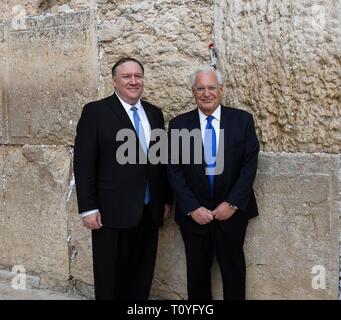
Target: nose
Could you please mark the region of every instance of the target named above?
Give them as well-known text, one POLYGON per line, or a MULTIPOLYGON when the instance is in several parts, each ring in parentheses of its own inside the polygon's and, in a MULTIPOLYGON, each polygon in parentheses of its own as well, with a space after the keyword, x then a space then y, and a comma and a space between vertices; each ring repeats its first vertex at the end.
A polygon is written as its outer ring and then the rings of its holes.
POLYGON ((134 85, 138 82, 137 81, 135 77, 136 76, 132 76, 130 80, 130 83, 134 85))
POLYGON ((205 86, 203 95, 207 97, 208 96, 210 96, 210 92, 207 86, 206 88, 205 86))

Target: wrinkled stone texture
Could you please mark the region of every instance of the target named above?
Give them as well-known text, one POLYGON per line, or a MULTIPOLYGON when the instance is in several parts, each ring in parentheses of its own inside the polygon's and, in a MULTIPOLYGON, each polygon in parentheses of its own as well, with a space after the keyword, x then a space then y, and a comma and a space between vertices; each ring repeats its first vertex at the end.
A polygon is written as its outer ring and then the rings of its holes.
POLYGON ((261 155, 255 188, 261 215, 250 223, 246 240, 246 246, 248 273, 248 285, 247 296, 252 299, 338 299, 339 250, 340 182, 340 156, 318 155, 305 155, 273 154, 261 155), (312 289, 312 280, 314 276, 312 272, 313 266, 322 265, 326 271, 326 289, 312 289))
POLYGON ((69 278, 69 257, 66 239, 67 237, 66 195, 71 156, 69 150, 63 146, 53 147, 28 146, 14 147, 4 146, 0 147, 0 158, 1 182, 0 223, 1 227, 0 240, 0 265, 11 268, 15 265, 23 265, 28 273, 39 276, 42 285, 65 287, 69 278))
POLYGON ((213 30, 213 18, 212 9, 213 1, 206 1, 162 0, 148 1, 129 0, 123 1, 114 0, 99 6, 99 35, 101 55, 101 94, 106 95, 112 92, 110 81, 111 75, 111 67, 118 58, 124 55, 131 55, 136 57, 144 63, 146 68, 145 97, 151 102, 163 109, 166 120, 170 120, 173 116, 193 107, 188 78, 195 64, 209 63, 209 54, 208 45, 211 41, 213 30))
POLYGON ((260 139, 262 143, 264 151, 311 152, 339 153, 341 149, 341 110, 340 106, 341 28, 339 22, 341 18, 341 1, 270 1, 260 0, 244 1, 236 0, 224 1, 216 0, 215 5, 215 31, 216 41, 219 52, 221 68, 225 72, 226 88, 225 100, 231 105, 247 109, 255 115, 260 139))
MULTIPOLYGON (((209 60, 208 44, 212 41, 213 27, 213 0, 155 0, 123 0, 53 0, 49 1, 43 0, 17 1, 6 0, 1 7, 0 18, 9 21, 18 19, 22 10, 28 15, 33 15, 77 11, 88 9, 97 9, 98 15, 98 35, 100 48, 100 96, 112 94, 111 75, 111 67, 120 56, 131 55, 136 57, 144 63, 146 68, 146 83, 145 98, 162 108, 167 122, 176 114, 181 113, 193 107, 192 98, 188 78, 195 65, 208 64, 209 60), (15 4, 23 6, 12 13, 12 9, 15 4)), ((69 129, 66 124, 60 123, 59 127, 69 129)), ((96 72, 91 72, 88 67, 88 71, 92 78, 96 72)))
POLYGON ((69 223, 70 247, 70 253, 71 257, 70 264, 70 273, 73 278, 86 284, 93 284, 92 255, 91 232, 85 228, 80 217, 79 217, 77 204, 76 197, 76 191, 74 183, 71 178, 69 185, 68 207, 69 217, 68 216, 69 223))
POLYGON ((56 14, 64 12, 73 12, 81 10, 90 9, 88 8, 94 9, 97 7, 97 3, 105 3, 111 0, 1 0, 0 9, 0 20, 12 21, 18 19, 20 15, 25 14, 28 16, 36 16, 44 14, 56 14))
POLYGON ((94 18, 92 12, 57 15, 44 18, 34 18, 26 19, 23 29, 11 29, 8 35, 9 95, 8 111, 9 127, 9 143, 30 143, 61 144, 68 145, 73 144, 76 124, 79 118, 82 105, 97 95, 97 54, 94 29, 94 18))
POLYGON ((5 105, 6 101, 6 80, 5 82, 6 76, 6 55, 7 53, 6 48, 6 44, 4 38, 4 25, 2 24, 0 19, 0 144, 5 138, 4 136, 6 132, 5 127, 5 113, 6 109, 5 105))

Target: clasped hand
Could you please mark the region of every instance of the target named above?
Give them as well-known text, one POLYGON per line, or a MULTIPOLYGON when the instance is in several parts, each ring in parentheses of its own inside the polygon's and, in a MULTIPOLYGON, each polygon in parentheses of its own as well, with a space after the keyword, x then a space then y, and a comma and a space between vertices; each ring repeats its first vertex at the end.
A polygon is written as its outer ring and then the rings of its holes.
POLYGON ((201 225, 204 225, 209 223, 214 219, 221 221, 227 220, 228 219, 234 214, 236 210, 230 207, 228 202, 223 202, 220 204, 212 211, 204 207, 201 207, 193 211, 191 214, 192 219, 197 223, 201 225))

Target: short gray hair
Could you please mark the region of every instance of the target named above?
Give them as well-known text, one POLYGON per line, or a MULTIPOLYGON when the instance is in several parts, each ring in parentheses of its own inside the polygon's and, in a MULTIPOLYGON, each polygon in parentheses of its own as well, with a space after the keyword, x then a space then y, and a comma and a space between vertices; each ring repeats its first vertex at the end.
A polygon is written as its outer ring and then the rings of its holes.
POLYGON ((198 74, 201 73, 205 73, 214 72, 216 76, 217 80, 219 84, 223 85, 223 74, 218 70, 214 70, 211 68, 207 66, 203 66, 203 67, 196 68, 194 72, 192 73, 190 77, 190 81, 192 88, 195 86, 196 79, 198 74))

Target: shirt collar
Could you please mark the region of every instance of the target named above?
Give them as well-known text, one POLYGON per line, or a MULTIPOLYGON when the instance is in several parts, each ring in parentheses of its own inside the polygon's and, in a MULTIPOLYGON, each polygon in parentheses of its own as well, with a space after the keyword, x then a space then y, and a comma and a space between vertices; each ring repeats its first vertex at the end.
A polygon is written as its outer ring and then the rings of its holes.
MULTIPOLYGON (((120 101, 126 111, 127 112, 131 111, 131 109, 132 105, 131 105, 126 102, 115 92, 116 95, 120 101)), ((140 111, 141 111, 142 106, 140 98, 134 106, 140 111)))
MULTIPOLYGON (((219 104, 215 111, 212 114, 212 115, 216 120, 220 121, 221 115, 221 105, 219 104)), ((208 115, 205 115, 198 107, 198 111, 200 119, 200 124, 201 124, 206 120, 207 116, 208 115)))

